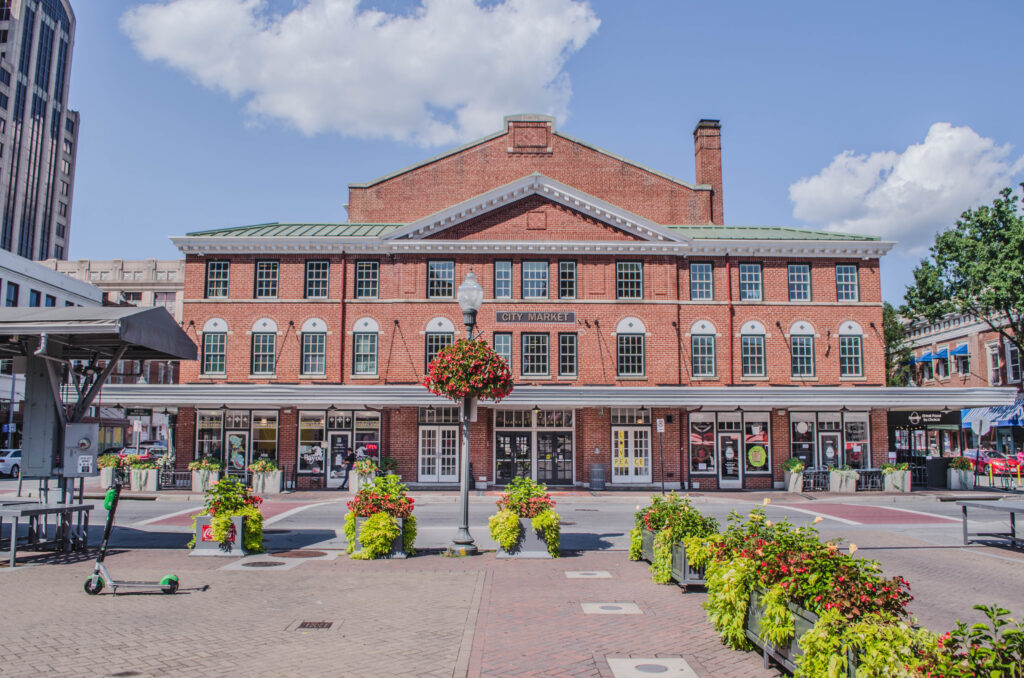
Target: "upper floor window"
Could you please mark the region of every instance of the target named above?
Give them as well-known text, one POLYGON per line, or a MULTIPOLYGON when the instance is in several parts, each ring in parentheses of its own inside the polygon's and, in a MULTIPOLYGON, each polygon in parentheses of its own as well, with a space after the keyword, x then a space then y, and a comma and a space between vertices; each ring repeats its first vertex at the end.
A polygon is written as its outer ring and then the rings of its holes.
POLYGON ((255 271, 255 298, 276 298, 278 295, 279 261, 257 261, 255 271))
POLYGON ((29 307, 41 307, 41 294, 39 290, 30 289, 29 300, 29 307))
POLYGON ((376 298, 379 293, 379 261, 356 261, 355 282, 355 294, 356 298, 376 298))
POLYGON ((793 377, 802 378, 813 377, 815 373, 814 352, 814 339, 813 335, 805 335, 791 334, 790 339, 791 367, 793 377))
POLYGON ((228 298, 228 293, 229 275, 230 265, 229 261, 206 261, 206 279, 205 298, 228 298))
POLYGON ((714 377, 716 373, 716 346, 715 327, 709 321, 699 320, 692 325, 690 330, 691 340, 691 376, 696 377, 714 377))
POLYGON ((365 317, 356 321, 353 328, 353 353, 352 372, 356 375, 373 375, 377 373, 379 325, 373 318, 365 317))
POLYGON ((522 264, 522 299, 544 299, 548 298, 548 262, 544 261, 524 261, 522 264))
POLYGON ((228 328, 226 322, 219 318, 212 318, 204 324, 202 338, 201 374, 224 374, 226 369, 226 340, 228 328))
POLYGON ((952 353, 955 358, 955 369, 962 375, 968 375, 970 372, 970 355, 967 343, 961 343, 952 353))
POLYGON ((254 323, 252 331, 251 371, 252 375, 274 375, 276 367, 276 351, 277 325, 271 318, 261 318, 254 323))
POLYGON ((321 260, 312 260, 306 262, 305 269, 304 292, 305 298, 327 298, 329 285, 329 262, 321 260))
POLYGON ((992 344, 987 346, 988 358, 988 363, 989 381, 990 385, 998 385, 1002 384, 1001 364, 1000 352, 998 344, 992 344))
POLYGON ((839 351, 840 377, 858 377, 863 376, 863 333, 861 327, 852 320, 841 323, 839 330, 839 351))
POLYGON ((756 321, 747 321, 741 328, 741 363, 742 377, 766 377, 765 344, 765 331, 763 325, 756 321))
POLYGON ((523 333, 521 338, 522 344, 521 367, 523 376, 547 376, 549 372, 549 335, 545 333, 523 333))
POLYGON ((558 350, 558 372, 559 376, 576 376, 577 372, 577 333, 560 333, 558 336, 559 341, 558 350))
POLYGON ((427 323, 425 338, 425 351, 426 369, 429 369, 429 365, 443 348, 453 343, 454 339, 454 325, 448 318, 440 317, 435 317, 427 323))
POLYGON ((616 330, 617 376, 643 376, 645 372, 645 326, 638 318, 625 318, 618 323, 616 330))
POLYGON ((811 301, 811 277, 809 264, 789 264, 788 269, 788 283, 789 301, 793 302, 798 301, 811 301))
POLYGON ((574 299, 577 295, 577 282, 576 261, 560 261, 558 264, 558 290, 560 299, 574 299))
POLYGON ((695 301, 698 300, 713 300, 714 296, 713 275, 713 264, 702 262, 690 263, 690 299, 695 301))
POLYGON ((762 266, 758 263, 741 263, 739 266, 739 272, 740 300, 759 301, 763 299, 762 280, 762 266))
POLYGON ((454 261, 429 261, 427 273, 427 298, 453 298, 455 288, 454 281, 454 261))
POLYGON ((494 262, 494 297, 497 299, 508 299, 512 298, 512 262, 507 260, 499 260, 494 262))
POLYGON ((45 307, 56 307, 56 296, 47 294, 45 297, 45 307))
POLYGON ((838 264, 836 267, 836 277, 837 301, 859 301, 859 293, 858 268, 856 264, 838 264))
POLYGON ((616 297, 619 299, 643 299, 643 274, 642 263, 637 261, 625 262, 616 262, 616 297))
POLYGON ((512 365, 512 333, 502 332, 500 333, 495 333, 493 339, 493 345, 495 352, 505 360, 511 371, 512 365))
POLYGON ((304 323, 301 330, 301 346, 300 367, 302 375, 323 375, 326 371, 326 322, 319 318, 311 318, 304 323))
POLYGON ((1022 375, 1020 352, 1016 344, 1006 342, 1006 355, 1008 383, 1016 383, 1021 381, 1022 375))

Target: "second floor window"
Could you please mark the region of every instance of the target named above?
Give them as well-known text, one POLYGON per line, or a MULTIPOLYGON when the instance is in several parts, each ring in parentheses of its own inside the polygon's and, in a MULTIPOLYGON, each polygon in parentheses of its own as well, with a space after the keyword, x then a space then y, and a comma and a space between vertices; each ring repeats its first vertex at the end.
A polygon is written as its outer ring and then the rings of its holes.
POLYGON ((545 333, 523 333, 522 338, 521 372, 523 376, 545 376, 549 374, 549 335, 545 333))
POLYGON ((453 343, 454 337, 453 333, 447 332, 427 332, 425 338, 426 363, 429 370, 429 365, 443 348, 453 343))
POLYGON ((544 299, 548 298, 548 263, 545 261, 524 261, 522 264, 522 297, 525 299, 544 299))
POLYGON ((558 265, 558 290, 560 299, 574 299, 577 295, 577 284, 576 261, 560 261, 558 265))
POLYGON ((577 333, 559 333, 558 366, 558 372, 559 376, 576 376, 577 372, 577 333))
POLYGON ((761 264, 753 263, 741 263, 739 266, 739 272, 740 300, 745 301, 759 301, 763 299, 762 284, 762 269, 761 264))
POLYGON ((379 261, 356 261, 355 298, 376 298, 378 295, 379 277, 379 261))
POLYGON ((455 289, 454 280, 454 261, 429 261, 427 273, 427 298, 453 298, 455 289))
POLYGON ((255 273, 255 298, 276 298, 278 294, 279 262, 275 261, 257 261, 255 273))
POLYGON ((839 336, 839 346, 840 376, 844 377, 857 376, 863 376, 862 345, 862 337, 858 336, 839 336))
POLYGON ((644 376, 645 363, 644 357, 644 334, 617 334, 617 376, 644 376))
POLYGON ((19 302, 20 289, 18 284, 10 282, 7 282, 6 292, 5 307, 17 307, 19 302))
POLYGON ((807 264, 790 264, 788 267, 788 281, 789 301, 811 301, 811 289, 810 266, 807 264))
POLYGON ((713 300, 714 293, 713 286, 713 265, 709 263, 698 262, 690 264, 690 300, 713 300))
POLYGON ((1022 375, 1022 369, 1021 365, 1020 352, 1018 348, 1015 344, 1007 343, 1006 346, 1007 370, 1008 380, 1011 383, 1016 383, 1021 381, 1022 375))
POLYGON ((854 264, 840 264, 836 266, 836 275, 837 301, 859 301, 859 292, 858 267, 854 264))
POLYGON ((809 335, 794 335, 790 336, 791 352, 792 377, 813 377, 815 372, 814 357, 814 345, 813 336, 809 335))
POLYGON ((202 374, 224 374, 226 366, 226 333, 219 332, 215 333, 211 332, 207 332, 203 334, 202 367, 202 374))
POLYGON ((493 347, 496 353, 505 360, 511 371, 512 365, 512 333, 503 333, 494 333, 493 347))
POLYGON ((692 377, 714 377, 716 373, 715 335, 695 335, 691 335, 692 368, 692 377))
POLYGON ((745 335, 741 337, 741 354, 742 376, 747 377, 765 377, 764 335, 745 335))
POLYGON ((643 271, 641 262, 616 262, 616 299, 643 299, 643 271))
POLYGON ((512 298, 512 262, 507 260, 499 260, 494 262, 494 297, 497 299, 508 299, 512 298))
POLYGON ((31 289, 29 296, 29 307, 37 307, 41 306, 41 293, 37 290, 31 289))
POLYGON ((252 335, 252 375, 273 375, 275 370, 276 346, 276 333, 270 332, 254 332, 252 335))
POLYGON ((302 336, 302 348, 301 363, 302 375, 320 375, 325 374, 326 364, 326 334, 319 332, 304 332, 302 336))
POLYGON ((207 261, 206 266, 206 281, 205 298, 228 298, 228 293, 229 275, 230 265, 228 261, 207 261))
POLYGON ((353 366, 353 373, 359 375, 373 375, 377 373, 378 336, 376 332, 370 333, 355 333, 353 340, 354 353, 353 366))
POLYGON ((305 272, 304 295, 307 299, 328 297, 329 269, 329 262, 320 260, 306 261, 305 272))

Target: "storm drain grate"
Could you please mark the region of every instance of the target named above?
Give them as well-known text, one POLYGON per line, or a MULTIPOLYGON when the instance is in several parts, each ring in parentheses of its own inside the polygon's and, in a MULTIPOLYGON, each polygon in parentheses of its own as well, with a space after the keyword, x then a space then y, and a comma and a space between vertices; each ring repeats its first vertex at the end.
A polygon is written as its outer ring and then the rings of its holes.
POLYGON ((272 561, 255 561, 253 562, 244 562, 240 564, 244 567, 259 568, 282 566, 286 564, 282 562, 272 561))
POLYGON ((326 621, 302 621, 297 627, 298 630, 308 629, 329 630, 332 626, 334 622, 326 621))
POLYGON ((318 558, 328 556, 327 552, 312 550, 303 550, 293 550, 277 552, 270 554, 274 557, 279 558, 295 558, 299 559, 306 558, 318 558))

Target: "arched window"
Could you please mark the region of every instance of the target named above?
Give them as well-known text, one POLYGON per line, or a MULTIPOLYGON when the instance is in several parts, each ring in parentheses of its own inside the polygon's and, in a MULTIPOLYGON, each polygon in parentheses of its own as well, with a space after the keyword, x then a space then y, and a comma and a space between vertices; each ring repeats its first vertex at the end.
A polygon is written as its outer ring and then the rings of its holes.
POLYGON ((716 373, 716 327, 708 320, 698 320, 690 327, 691 349, 691 373, 693 377, 714 377, 716 373))
POLYGON ((814 337, 814 330, 812 325, 805 321, 795 321, 789 329, 790 339, 790 348, 792 376, 796 378, 806 378, 815 376, 814 337))
POLYGON ((854 321, 845 321, 840 324, 839 331, 839 351, 840 377, 863 377, 863 332, 861 326, 854 321))
POLYGON ((353 375, 377 375, 377 365, 379 325, 373 318, 364 317, 357 320, 353 326, 353 375))
POLYGON ((254 323, 252 329, 251 370, 252 375, 270 376, 274 375, 276 368, 276 353, 277 323, 271 318, 261 318, 254 323))
POLYGON ((201 374, 216 375, 224 374, 226 370, 226 340, 228 329, 227 322, 220 318, 211 318, 204 323, 202 334, 202 349, 201 374))
POLYGON ((303 324, 301 330, 301 352, 300 369, 302 375, 322 375, 326 373, 326 344, 327 324, 322 318, 309 318, 303 324))
POLYGON ((443 348, 454 342, 455 328, 451 320, 445 317, 435 317, 427 323, 425 335, 425 365, 429 367, 429 364, 443 348))
POLYGON ((645 372, 645 327, 642 321, 633 317, 621 319, 616 328, 617 364, 617 376, 643 376, 645 372))
POLYGON ((754 319, 744 323, 741 327, 741 361, 743 377, 766 377, 765 346, 766 333, 763 325, 754 319))

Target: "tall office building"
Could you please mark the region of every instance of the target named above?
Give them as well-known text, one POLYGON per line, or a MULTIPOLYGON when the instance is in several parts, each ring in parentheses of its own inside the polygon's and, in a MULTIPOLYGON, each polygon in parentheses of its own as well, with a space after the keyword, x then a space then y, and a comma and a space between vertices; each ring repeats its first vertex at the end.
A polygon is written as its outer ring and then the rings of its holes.
POLYGON ((67 258, 79 121, 79 114, 66 108, 76 21, 69 0, 0 0, 0 213, 0 248, 30 259, 67 258))

